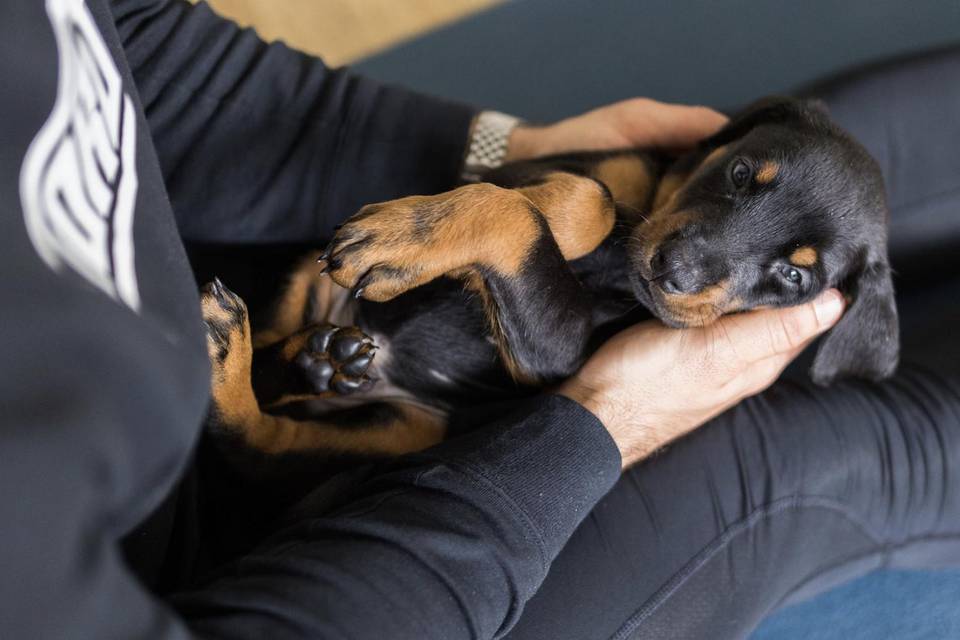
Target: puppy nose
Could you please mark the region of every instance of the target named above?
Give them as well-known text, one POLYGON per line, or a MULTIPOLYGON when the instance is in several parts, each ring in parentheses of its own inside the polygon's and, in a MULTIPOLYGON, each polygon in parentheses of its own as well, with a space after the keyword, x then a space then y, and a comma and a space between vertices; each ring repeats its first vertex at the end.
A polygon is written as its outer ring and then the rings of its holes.
POLYGON ((661 287, 667 294, 691 294, 696 293, 703 287, 698 284, 691 282, 687 282, 679 278, 671 277, 661 281, 661 287))
POLYGON ((665 293, 689 295, 697 293, 711 284, 707 261, 703 253, 694 248, 671 242, 660 247, 651 260, 651 269, 654 275, 653 279, 665 293))

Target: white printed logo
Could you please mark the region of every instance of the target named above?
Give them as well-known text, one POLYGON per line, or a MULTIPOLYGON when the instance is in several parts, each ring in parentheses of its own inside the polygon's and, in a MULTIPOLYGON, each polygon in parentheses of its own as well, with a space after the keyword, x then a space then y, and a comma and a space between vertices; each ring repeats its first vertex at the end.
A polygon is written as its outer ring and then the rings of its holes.
POLYGON ((46 0, 46 9, 58 42, 59 76, 56 102, 51 113, 29 147, 21 169, 20 190, 27 232, 39 255, 56 272, 67 266, 113 297, 137 311, 140 303, 134 260, 132 229, 137 187, 135 156, 136 119, 132 101, 123 90, 121 77, 83 0, 46 0))

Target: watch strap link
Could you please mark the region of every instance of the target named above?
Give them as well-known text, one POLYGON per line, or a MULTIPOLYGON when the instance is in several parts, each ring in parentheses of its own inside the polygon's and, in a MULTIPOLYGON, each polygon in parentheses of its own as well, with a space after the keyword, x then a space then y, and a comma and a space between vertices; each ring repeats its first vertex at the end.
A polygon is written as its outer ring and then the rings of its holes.
POLYGON ((510 134, 522 120, 510 115, 495 111, 483 111, 477 117, 473 126, 469 143, 468 152, 464 162, 463 179, 467 181, 476 181, 487 171, 502 166, 507 153, 510 134))

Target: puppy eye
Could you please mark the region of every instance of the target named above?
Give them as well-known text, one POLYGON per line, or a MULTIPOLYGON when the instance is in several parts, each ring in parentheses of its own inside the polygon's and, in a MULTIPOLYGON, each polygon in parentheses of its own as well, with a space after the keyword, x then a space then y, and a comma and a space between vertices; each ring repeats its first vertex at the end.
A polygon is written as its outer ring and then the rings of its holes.
POLYGON ((731 165, 730 172, 730 178, 735 187, 742 188, 750 182, 753 173, 751 167, 741 160, 737 160, 731 165))
POLYGON ((788 282, 794 285, 798 285, 802 283, 803 279, 803 276, 800 270, 791 266, 783 266, 780 271, 781 276, 788 282))

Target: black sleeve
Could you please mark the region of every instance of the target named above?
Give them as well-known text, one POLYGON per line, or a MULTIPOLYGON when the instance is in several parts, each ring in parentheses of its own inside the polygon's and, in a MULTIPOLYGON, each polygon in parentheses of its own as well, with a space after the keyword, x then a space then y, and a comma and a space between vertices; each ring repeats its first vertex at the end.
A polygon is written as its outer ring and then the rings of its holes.
POLYGON ((594 416, 575 402, 555 395, 541 399, 508 422, 403 461, 365 484, 351 504, 323 517, 303 517, 201 589, 176 596, 172 602, 191 628, 206 638, 373 638, 449 640, 496 637, 509 629, 544 578, 550 564, 579 523, 619 476, 620 456, 611 438, 594 416))
POLYGON ((306 242, 329 236, 332 228, 364 204, 416 193, 436 193, 456 183, 474 111, 467 107, 376 83, 341 69, 329 69, 319 60, 277 43, 266 45, 257 35, 215 15, 205 4, 193 6, 182 0, 118 0, 112 3, 116 23, 150 126, 181 233, 187 239, 206 242, 306 242))
POLYGON ((154 452, 168 448, 163 437, 154 436, 150 447, 132 445, 128 419, 108 402, 93 402, 104 379, 87 375, 88 387, 55 383, 68 381, 50 375, 50 393, 34 404, 18 385, 11 385, 16 401, 0 395, 5 414, 0 471, 0 518, 5 524, 0 563, 6 570, 0 588, 0 622, 15 637, 204 638, 243 639, 326 638, 446 640, 494 637, 511 626, 546 575, 548 567, 575 528, 620 475, 620 457, 614 443, 597 419, 580 405, 561 397, 545 397, 508 421, 395 464, 369 479, 346 505, 326 514, 305 512, 254 552, 230 565, 210 583, 162 602, 141 588, 124 565, 116 541, 151 498, 131 503, 131 495, 149 496, 152 476, 140 477, 145 461, 131 459, 130 451, 154 452))

